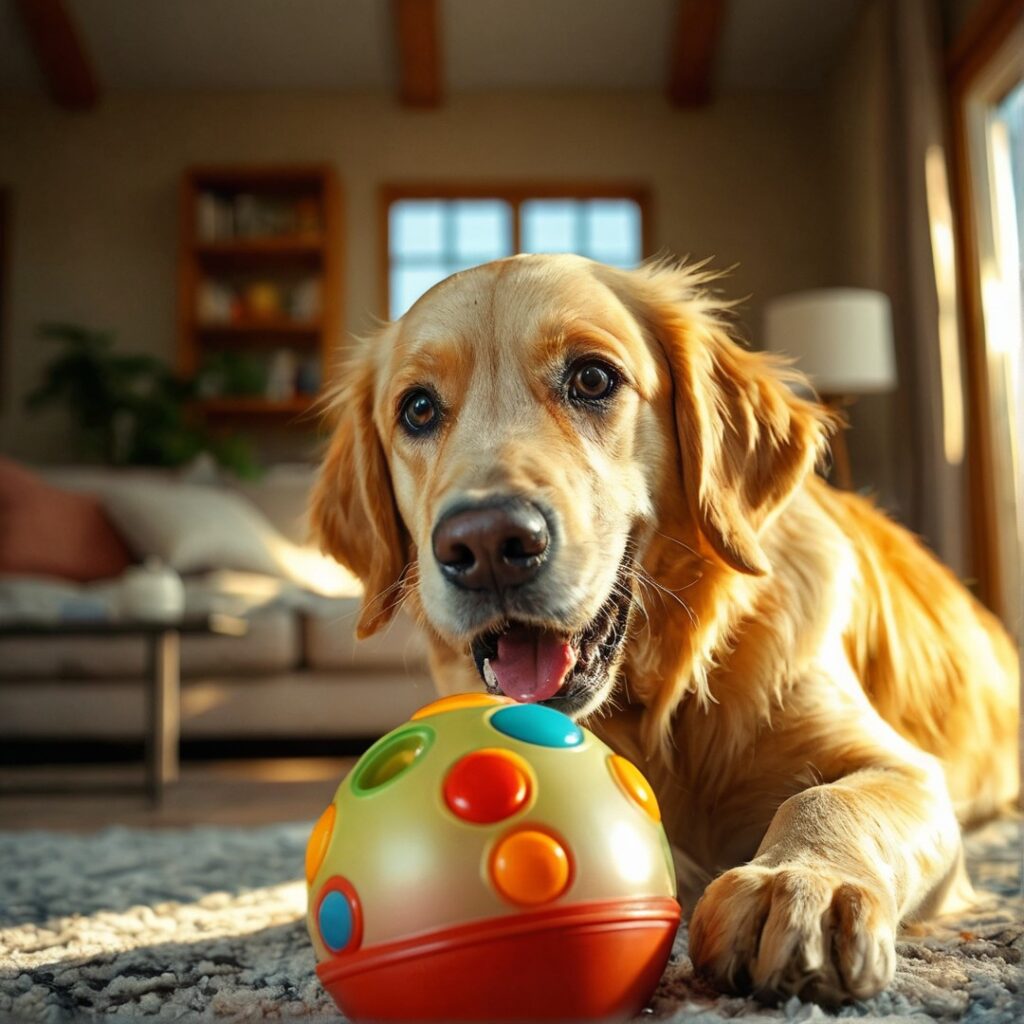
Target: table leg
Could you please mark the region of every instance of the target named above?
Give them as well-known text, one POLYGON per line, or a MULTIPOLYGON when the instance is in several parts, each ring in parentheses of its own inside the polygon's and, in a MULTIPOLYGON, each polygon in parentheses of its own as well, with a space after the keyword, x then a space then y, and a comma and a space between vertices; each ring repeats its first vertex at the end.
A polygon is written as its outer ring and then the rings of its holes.
POLYGON ((151 650, 149 705, 149 719, 147 735, 147 781, 151 798, 156 804, 161 801, 165 784, 177 779, 179 762, 180 709, 180 635, 177 630, 168 629, 153 636, 151 650))

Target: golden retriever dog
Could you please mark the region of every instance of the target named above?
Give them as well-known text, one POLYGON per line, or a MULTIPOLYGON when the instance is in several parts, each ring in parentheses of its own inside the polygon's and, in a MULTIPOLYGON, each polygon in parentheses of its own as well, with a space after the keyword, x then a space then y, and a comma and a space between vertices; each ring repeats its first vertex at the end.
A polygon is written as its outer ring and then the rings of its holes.
POLYGON ((358 344, 332 402, 333 434, 311 504, 323 547, 362 579, 366 590, 357 629, 362 637, 382 629, 402 605, 430 635, 432 673, 443 692, 484 686, 520 701, 542 701, 581 720, 642 768, 655 787, 678 859, 681 900, 690 912, 690 951, 696 968, 720 987, 774 998, 795 994, 825 1002, 871 996, 893 980, 897 927, 948 908, 966 889, 959 824, 990 815, 1016 794, 1017 669, 1015 652, 1000 626, 914 538, 857 495, 835 491, 813 472, 836 424, 828 410, 793 391, 800 378, 777 359, 736 345, 701 270, 662 264, 627 272, 572 256, 518 256, 459 273, 431 289, 401 318, 358 344))

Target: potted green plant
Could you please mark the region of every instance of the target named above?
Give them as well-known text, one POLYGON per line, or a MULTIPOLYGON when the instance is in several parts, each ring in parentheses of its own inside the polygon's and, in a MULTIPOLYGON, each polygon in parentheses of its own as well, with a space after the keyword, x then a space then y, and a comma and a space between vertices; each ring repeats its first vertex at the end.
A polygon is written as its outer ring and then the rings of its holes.
POLYGON ((112 333, 67 323, 51 323, 40 325, 39 336, 60 346, 59 352, 45 367, 42 382, 27 396, 26 405, 32 411, 61 404, 71 416, 80 457, 115 465, 179 466, 207 451, 223 466, 241 476, 252 476, 259 472, 249 443, 236 436, 212 436, 189 411, 189 403, 196 395, 196 382, 175 376, 163 361, 148 355, 116 352, 112 333))

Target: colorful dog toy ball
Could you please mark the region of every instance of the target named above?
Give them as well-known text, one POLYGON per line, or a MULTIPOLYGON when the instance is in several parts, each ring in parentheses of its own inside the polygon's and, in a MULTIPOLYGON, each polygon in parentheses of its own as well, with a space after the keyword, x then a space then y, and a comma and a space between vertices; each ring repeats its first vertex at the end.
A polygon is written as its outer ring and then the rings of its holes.
POLYGON ((519 705, 505 698, 473 693, 436 700, 372 746, 338 787, 334 800, 314 826, 305 856, 309 898, 307 924, 318 960, 317 975, 340 1009, 353 1021, 623 1021, 644 1007, 665 967, 679 919, 672 863, 654 792, 640 771, 566 716, 544 705, 519 705))

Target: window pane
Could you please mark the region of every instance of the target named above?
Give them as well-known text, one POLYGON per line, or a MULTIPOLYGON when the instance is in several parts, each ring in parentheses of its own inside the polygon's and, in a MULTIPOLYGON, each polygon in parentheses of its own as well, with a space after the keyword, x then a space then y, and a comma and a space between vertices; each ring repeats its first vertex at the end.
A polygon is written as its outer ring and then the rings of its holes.
POLYGON ((524 253, 555 253, 578 252, 579 238, 578 224, 579 216, 578 204, 571 200, 530 200, 522 204, 522 243, 524 253))
POLYGON ((416 300, 431 287, 449 275, 452 271, 447 265, 439 263, 420 264, 413 266, 392 266, 390 278, 390 306, 389 315, 393 319, 403 315, 416 300))
POLYGON ((436 200, 399 200, 391 205, 389 213, 390 222, 389 227, 391 254, 393 258, 434 256, 440 258, 444 249, 444 202, 436 200))
POLYGON ((504 257, 512 254, 512 235, 511 208, 506 202, 498 200, 462 200, 451 203, 451 208, 454 224, 455 255, 461 261, 469 261, 470 265, 479 262, 504 257))
POLYGON ((996 531, 1002 571, 1001 597, 1006 621, 1020 626, 1024 618, 1021 583, 1024 572, 1019 527, 1024 506, 1024 452, 1020 446, 1024 438, 1024 257, 1024 82, 1019 82, 990 113, 987 148, 989 186, 991 197, 991 244, 983 244, 982 281, 992 456, 994 465, 996 531))
POLYGON ((640 262, 642 255, 642 238, 640 208, 633 200, 594 200, 585 204, 585 255, 600 261, 620 265, 631 266, 640 262))
MULTIPOLYGON (((447 267, 447 273, 452 274, 478 266, 482 261, 480 257, 471 257, 455 260, 449 263, 447 267)), ((502 256, 511 255, 511 253, 503 253, 502 256)))
MULTIPOLYGON (((1011 90, 997 109, 997 117, 1005 123, 1009 142, 1010 173, 1013 187, 1017 226, 1017 241, 1021 265, 1024 266, 1024 81, 1011 90)), ((1024 279, 1020 285, 1024 290, 1024 279)))
MULTIPOLYGON (((390 317, 402 316, 423 293, 446 276, 484 262, 513 255, 515 205, 504 198, 411 198, 393 201, 388 214, 390 317)), ((521 250, 525 252, 550 253, 578 253, 616 266, 633 267, 642 259, 642 228, 640 207, 634 200, 607 198, 585 200, 538 198, 524 201, 519 205, 521 250)))

